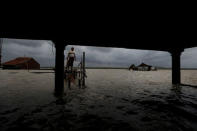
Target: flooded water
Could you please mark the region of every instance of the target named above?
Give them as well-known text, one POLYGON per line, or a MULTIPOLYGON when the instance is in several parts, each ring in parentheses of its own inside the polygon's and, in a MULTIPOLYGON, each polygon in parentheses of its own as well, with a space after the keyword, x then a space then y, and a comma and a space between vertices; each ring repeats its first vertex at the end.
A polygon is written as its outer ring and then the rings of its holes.
MULTIPOLYGON (((61 100, 53 96, 54 88, 54 75, 53 71, 33 70, 28 71, 22 70, 0 70, 0 130, 4 130, 22 129, 35 130, 105 130, 109 131, 114 130, 138 130, 142 131, 161 130, 171 130, 175 131, 188 130, 190 131, 197 130, 197 88, 188 86, 177 87, 173 87, 171 83, 171 70, 145 71, 130 71, 122 69, 87 69, 86 88, 79 89, 77 85, 77 81, 71 85, 71 90, 66 86, 64 96, 61 100)), ((192 85, 197 85, 197 70, 182 70, 182 83, 192 85)), ((67 85, 66 80, 64 85, 67 85)))

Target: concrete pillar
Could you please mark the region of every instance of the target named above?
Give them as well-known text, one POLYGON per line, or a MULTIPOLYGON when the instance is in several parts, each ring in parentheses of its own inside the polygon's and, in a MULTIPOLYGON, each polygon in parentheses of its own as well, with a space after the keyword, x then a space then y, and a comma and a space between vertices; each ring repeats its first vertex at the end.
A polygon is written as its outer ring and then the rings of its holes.
POLYGON ((55 44, 56 50, 55 65, 55 96, 59 96, 63 95, 64 91, 64 54, 65 46, 63 42, 61 41, 53 41, 55 44))
POLYGON ((85 52, 83 52, 83 58, 82 62, 83 60, 82 64, 83 70, 83 74, 82 77, 83 75, 82 79, 83 78, 82 82, 82 86, 85 86, 85 52))
POLYGON ((181 71, 180 66, 181 68, 180 61, 182 51, 173 50, 175 51, 171 51, 172 61, 172 84, 181 84, 181 71))

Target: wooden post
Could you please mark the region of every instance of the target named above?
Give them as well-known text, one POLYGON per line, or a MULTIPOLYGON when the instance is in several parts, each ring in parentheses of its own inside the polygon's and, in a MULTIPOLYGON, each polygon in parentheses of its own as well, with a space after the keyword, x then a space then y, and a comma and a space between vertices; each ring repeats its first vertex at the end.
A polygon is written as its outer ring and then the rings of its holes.
POLYGON ((80 89, 81 87, 81 79, 78 79, 78 85, 80 89))
POLYGON ((83 70, 82 79, 82 85, 85 86, 85 52, 83 52, 83 57, 82 62, 83 60, 82 65, 83 70))
POLYGON ((28 71, 29 73, 29 66, 27 61, 27 65, 28 71))
POLYGON ((56 52, 55 67, 55 95, 58 96, 62 96, 64 92, 64 51, 65 47, 64 43, 63 43, 60 41, 53 41, 55 42, 56 52))
POLYGON ((69 77, 68 82, 68 88, 71 89, 71 79, 69 77))

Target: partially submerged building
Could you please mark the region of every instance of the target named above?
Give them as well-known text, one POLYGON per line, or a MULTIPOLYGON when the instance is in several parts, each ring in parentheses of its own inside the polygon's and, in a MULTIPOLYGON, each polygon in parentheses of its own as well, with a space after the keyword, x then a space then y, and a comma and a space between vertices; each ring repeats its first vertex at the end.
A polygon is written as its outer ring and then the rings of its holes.
POLYGON ((141 71, 148 71, 157 70, 156 67, 149 65, 148 65, 144 63, 139 64, 141 65, 136 66, 133 64, 129 67, 129 71, 131 69, 141 71))
POLYGON ((150 71, 152 66, 148 65, 144 63, 141 63, 141 64, 137 66, 137 70, 142 71, 150 71))
POLYGON ((30 57, 18 57, 18 58, 8 61, 2 64, 4 70, 5 69, 40 69, 40 64, 34 59, 30 57))
POLYGON ((133 63, 129 68, 130 71, 132 69, 133 71, 136 67, 133 63))

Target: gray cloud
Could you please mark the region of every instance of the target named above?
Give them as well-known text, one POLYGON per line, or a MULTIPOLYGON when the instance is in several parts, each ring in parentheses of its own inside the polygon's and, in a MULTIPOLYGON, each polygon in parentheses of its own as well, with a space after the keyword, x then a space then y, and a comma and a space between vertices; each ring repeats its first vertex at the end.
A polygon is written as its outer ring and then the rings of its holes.
POLYGON ((193 48, 190 48, 185 50, 182 54, 181 59, 181 63, 182 67, 189 68, 197 68, 197 47, 193 48))
POLYGON ((26 46, 31 47, 39 47, 43 44, 41 43, 47 42, 51 44, 53 43, 51 41, 39 40, 28 40, 14 39, 4 39, 3 42, 4 40, 4 44, 12 44, 13 45, 14 44, 26 46))
MULTIPOLYGON (((101 64, 99 65, 116 66, 122 66, 127 67, 131 64, 140 64, 141 62, 145 62, 148 64, 153 64, 156 66, 162 66, 169 67, 171 61, 168 62, 160 60, 160 59, 164 59, 164 60, 169 57, 170 57, 169 53, 165 52, 157 51, 137 50, 126 49, 118 48, 108 48, 111 49, 103 52, 100 50, 104 49, 99 47, 94 47, 94 50, 92 50, 92 47, 74 46, 77 51, 75 51, 79 54, 81 54, 84 50, 86 53, 86 59, 87 63, 91 63, 91 65, 93 65, 92 63, 98 63, 94 65, 96 65, 101 64), (156 62, 159 61, 159 63, 156 62), (158 60, 153 60, 156 59, 158 60)), ((72 47, 70 46, 68 46, 67 51, 72 47)))
MULTIPOLYGON (((135 64, 137 65, 141 63, 142 62, 144 62, 151 65, 165 67, 171 67, 171 55, 167 52, 158 51, 138 50, 131 49, 113 48, 95 47, 79 46, 75 46, 74 45, 77 56, 77 61, 75 64, 79 63, 80 59, 82 55, 82 52, 86 52, 86 60, 87 66, 106 66, 123 67, 127 67, 131 65, 131 64, 135 64)), ((52 45, 54 44, 50 41, 38 40, 26 40, 8 39, 4 39, 3 50, 3 62, 19 57, 23 56, 32 57, 36 59, 41 65, 42 66, 54 66, 55 62, 55 49, 52 45)), ((181 60, 182 67, 193 68, 197 67, 197 48, 194 48, 190 49, 186 49, 182 54, 181 60)), ((67 54, 70 49, 73 45, 68 45, 65 51, 65 55, 67 54)))

